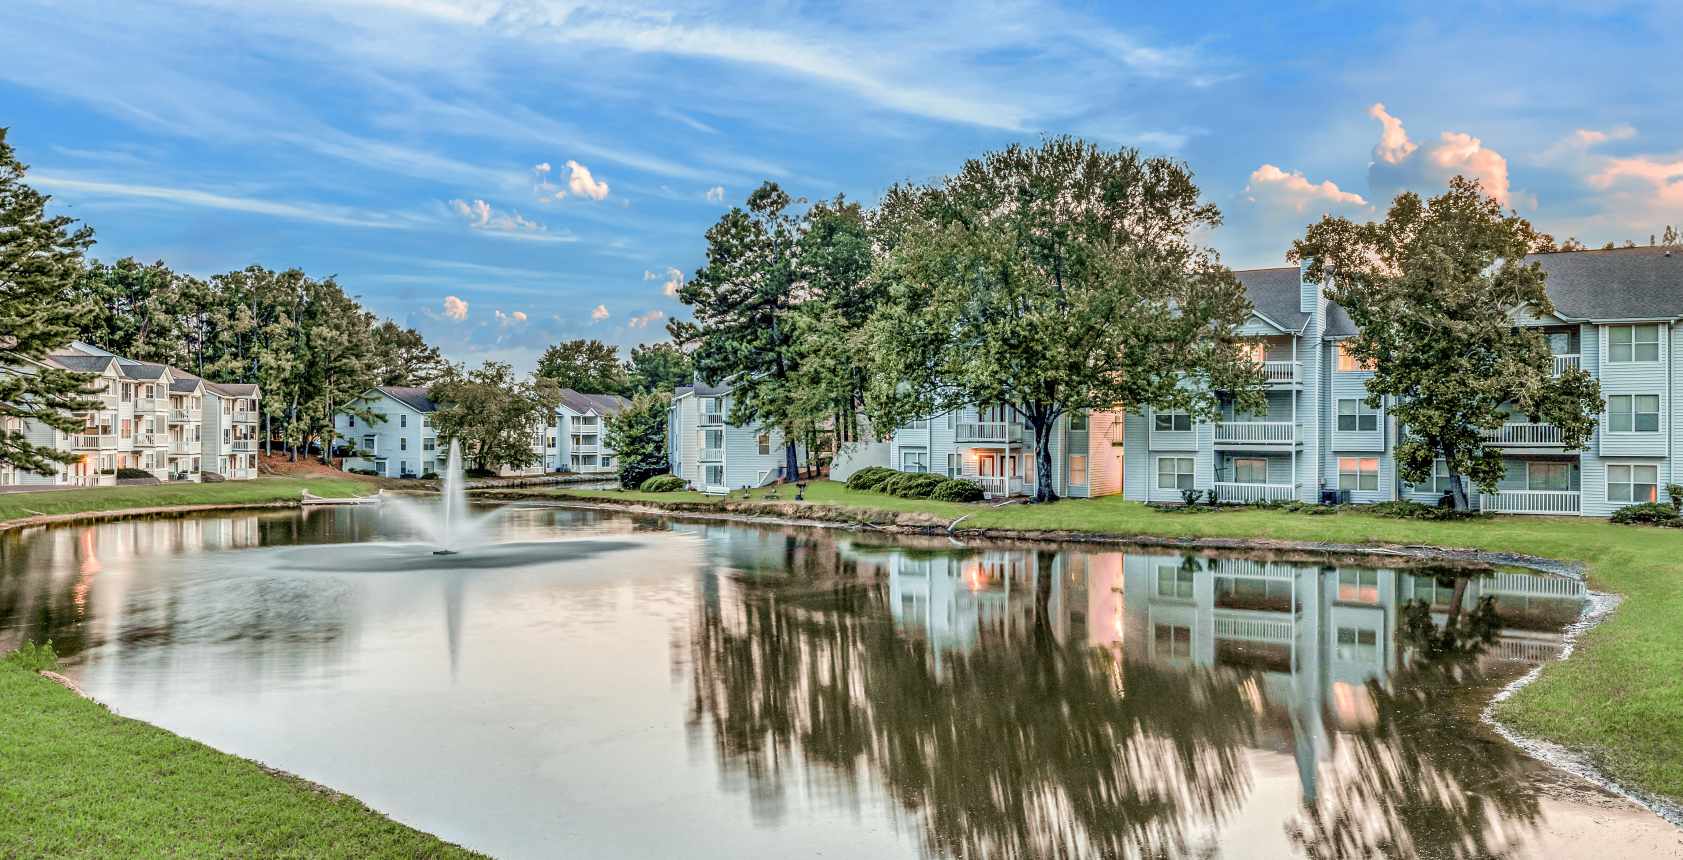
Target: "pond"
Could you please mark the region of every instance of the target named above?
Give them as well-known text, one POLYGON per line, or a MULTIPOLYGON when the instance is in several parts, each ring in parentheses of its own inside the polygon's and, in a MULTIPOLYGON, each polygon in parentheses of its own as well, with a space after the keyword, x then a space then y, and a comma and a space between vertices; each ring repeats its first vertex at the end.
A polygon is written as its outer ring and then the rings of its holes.
POLYGON ((1314 556, 1244 556, 1105 547, 978 545, 831 530, 685 522, 636 515, 533 506, 504 508, 490 526, 495 545, 437 557, 390 510, 350 508, 131 521, 0 534, 0 648, 51 638, 80 686, 116 711, 344 791, 408 824, 498 857, 829 857, 998 858, 1174 856, 1585 856, 1617 843, 1622 857, 1678 856, 1679 831, 1639 807, 1522 755, 1477 719, 1495 689, 1556 654, 1586 595, 1579 581, 1510 569, 1372 568, 1314 556))

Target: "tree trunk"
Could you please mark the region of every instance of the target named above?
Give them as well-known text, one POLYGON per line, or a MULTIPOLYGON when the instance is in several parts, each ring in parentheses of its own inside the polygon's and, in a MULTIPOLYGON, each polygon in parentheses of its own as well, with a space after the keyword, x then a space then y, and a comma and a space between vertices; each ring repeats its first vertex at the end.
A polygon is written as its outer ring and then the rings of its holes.
POLYGON ((1052 431, 1056 420, 1030 416, 1029 421, 1035 444, 1036 468, 1034 502, 1052 502, 1059 499, 1054 487, 1053 462, 1051 448, 1052 431))
POLYGON ((798 468, 797 447, 795 441, 791 439, 785 441, 785 479, 789 481, 796 480, 799 476, 798 468))
MULTIPOLYGON (((1452 467, 1449 467, 1450 488, 1455 511, 1464 512, 1470 510, 1469 498, 1461 474, 1452 467)), ((1454 459, 1449 456, 1449 452, 1443 451, 1446 464, 1453 463, 1454 459)))

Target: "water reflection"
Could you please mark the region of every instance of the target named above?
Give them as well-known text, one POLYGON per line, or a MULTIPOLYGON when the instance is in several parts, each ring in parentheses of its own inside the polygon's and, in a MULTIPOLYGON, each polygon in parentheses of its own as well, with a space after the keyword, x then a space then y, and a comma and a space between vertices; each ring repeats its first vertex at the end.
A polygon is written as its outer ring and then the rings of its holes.
POLYGON ((824 764, 841 792, 875 781, 920 830, 925 855, 967 857, 1149 856, 1219 850, 1230 820, 1251 798, 1253 751, 1285 750, 1295 757, 1300 807, 1284 826, 1296 848, 1314 857, 1498 856, 1538 819, 1537 794, 1524 778, 1529 763, 1473 722, 1451 719, 1479 700, 1468 693, 1556 653, 1561 626, 1576 615, 1584 595, 1580 582, 1513 571, 1411 570, 1189 555, 994 550, 979 552, 841 546, 835 553, 748 560, 738 600, 709 599, 700 611, 692 648, 695 682, 691 720, 708 728, 723 767, 742 774, 757 813, 775 817, 795 762, 824 764))
POLYGON ((1584 597, 1581 583, 1517 571, 1357 567, 1323 559, 962 547, 834 532, 682 523, 649 517, 512 507, 496 520, 498 549, 438 561, 403 520, 366 508, 131 522, 0 535, 0 645, 52 638, 83 685, 120 711, 350 792, 404 821, 499 856, 830 856, 1003 858, 1165 856, 1572 856, 1614 831, 1629 852, 1676 835, 1656 820, 1594 798, 1578 805, 1476 721, 1492 687, 1553 655, 1584 597))

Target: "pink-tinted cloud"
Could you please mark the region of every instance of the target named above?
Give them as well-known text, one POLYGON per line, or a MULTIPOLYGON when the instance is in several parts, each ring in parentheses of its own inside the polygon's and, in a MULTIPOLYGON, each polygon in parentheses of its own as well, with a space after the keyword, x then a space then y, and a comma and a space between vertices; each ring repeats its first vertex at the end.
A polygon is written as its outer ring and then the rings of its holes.
POLYGON ((443 301, 443 315, 450 319, 460 321, 465 319, 468 313, 468 303, 454 295, 447 295, 443 301))
POLYGON ((597 322, 605 320, 609 317, 609 312, 605 305, 600 304, 595 307, 591 313, 591 320, 597 322))
POLYGON ((1401 164, 1419 147, 1409 139, 1400 119, 1389 114, 1383 103, 1377 102, 1368 108, 1368 114, 1382 123, 1383 128, 1380 141, 1374 147, 1373 156, 1376 161, 1391 164, 1401 164))
POLYGON ((1448 131, 1441 133, 1439 142, 1423 147, 1410 139, 1399 118, 1390 114, 1382 103, 1374 103, 1367 112, 1382 124, 1380 139, 1373 148, 1373 160, 1369 168, 1369 186, 1375 195, 1388 196, 1400 190, 1411 189, 1431 193, 1445 186, 1451 177, 1461 175, 1478 180, 1485 191, 1502 204, 1511 206, 1514 196, 1511 186, 1507 159, 1497 151, 1484 145, 1480 139, 1464 132, 1448 131))
POLYGON ((649 324, 657 321, 665 317, 664 312, 659 309, 652 309, 644 313, 633 317, 627 323, 630 328, 646 328, 649 324))
POLYGON ((576 195, 598 201, 607 197, 609 193, 609 185, 604 181, 595 179, 587 167, 573 160, 569 160, 564 164, 570 172, 568 187, 576 195))
POLYGON ((1368 203, 1361 195, 1345 191, 1329 180, 1313 184, 1300 171, 1287 172, 1272 164, 1264 164, 1251 173, 1245 192, 1250 202, 1287 207, 1301 214, 1313 206, 1364 206, 1368 203))

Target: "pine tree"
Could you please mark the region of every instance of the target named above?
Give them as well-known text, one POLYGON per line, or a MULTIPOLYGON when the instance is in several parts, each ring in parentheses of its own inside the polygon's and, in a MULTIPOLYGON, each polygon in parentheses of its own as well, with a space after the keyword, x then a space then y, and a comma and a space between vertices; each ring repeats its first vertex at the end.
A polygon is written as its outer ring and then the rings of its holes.
POLYGON ((82 268, 84 251, 93 243, 93 231, 65 216, 49 216, 44 212, 48 198, 23 182, 27 167, 18 161, 6 138, 7 129, 0 128, 0 462, 31 471, 49 472, 76 459, 76 455, 29 442, 21 424, 33 421, 66 433, 76 432, 86 425, 81 413, 98 407, 86 397, 90 377, 46 366, 41 359, 73 339, 81 309, 67 299, 82 268))

